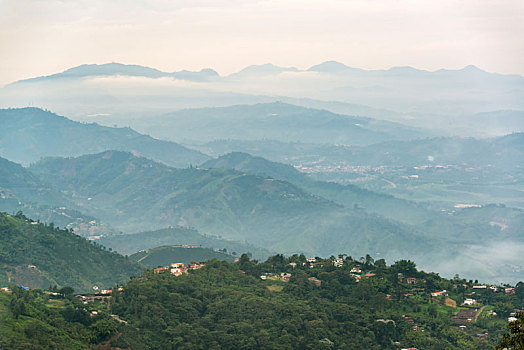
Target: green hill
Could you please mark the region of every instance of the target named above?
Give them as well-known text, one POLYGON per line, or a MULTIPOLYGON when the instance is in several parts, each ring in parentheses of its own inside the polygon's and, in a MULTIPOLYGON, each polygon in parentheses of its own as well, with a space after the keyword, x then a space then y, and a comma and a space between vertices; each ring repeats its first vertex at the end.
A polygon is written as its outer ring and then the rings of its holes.
POLYGON ((176 167, 185 167, 205 161, 209 157, 199 152, 191 150, 173 142, 158 140, 146 135, 140 134, 129 128, 115 128, 107 127, 96 124, 87 124, 76 122, 50 112, 35 108, 24 108, 20 109, 0 109, 0 155, 17 162, 27 164, 48 156, 76 156, 84 154, 100 152, 108 149, 131 151, 176 167))
POLYGON ((425 131, 409 127, 398 123, 364 117, 358 117, 332 113, 326 110, 307 108, 280 102, 249 105, 236 105, 227 107, 186 109, 163 115, 150 117, 133 121, 137 129, 163 139, 193 141, 197 143, 208 142, 221 139, 256 140, 266 139, 287 142, 301 142, 323 144, 336 144, 367 145, 388 140, 402 140, 419 138, 429 134, 425 131))
POLYGON ((213 249, 225 250, 231 253, 235 252, 238 256, 243 253, 247 253, 251 256, 257 259, 265 259, 271 254, 268 250, 245 243, 223 239, 216 236, 201 234, 197 230, 183 227, 174 227, 163 229, 129 234, 111 235, 102 237, 97 241, 102 245, 117 251, 122 254, 130 255, 141 250, 148 250, 159 246, 176 245, 195 245, 213 249))
POLYGON ((47 183, 41 180, 25 168, 18 164, 12 162, 0 157, 0 212, 15 213, 20 211, 24 212, 27 216, 44 223, 53 223, 58 226, 69 229, 71 228, 78 234, 87 237, 91 237, 116 232, 111 226, 94 217, 83 214, 80 208, 71 200, 47 183))
POLYGON ((381 217, 358 210, 353 210, 311 194, 288 182, 230 170, 175 169, 123 152, 106 152, 72 159, 46 159, 30 167, 35 174, 50 182, 60 190, 75 194, 74 198, 87 214, 96 216, 124 231, 129 232, 181 225, 228 239, 243 241, 271 250, 289 253, 302 251, 313 254, 335 255, 342 246, 356 255, 366 250, 395 259, 408 251, 414 257, 431 248, 432 242, 419 236, 411 229, 381 217))
MULTIPOLYGON (((288 253, 302 252, 313 255, 337 255, 342 249, 356 256, 368 251, 389 261, 405 257, 416 260, 422 268, 433 269, 447 275, 458 272, 467 276, 478 276, 484 280, 514 282, 522 279, 523 257, 517 253, 521 246, 524 211, 500 206, 487 206, 440 211, 428 210, 426 206, 349 186, 304 181, 298 186, 289 182, 229 169, 175 169, 125 152, 106 152, 72 159, 46 159, 30 167, 34 174, 71 196, 84 212, 127 232, 131 232, 173 226, 194 227, 200 231, 231 240, 244 242, 273 251, 288 253), (510 247, 511 254, 500 254, 501 244, 510 247)), ((160 242, 152 246, 138 248, 147 249, 162 245, 183 244, 183 242, 160 242)))
POLYGON ((252 174, 269 176, 275 179, 288 181, 314 194, 351 208, 357 208, 364 209, 368 212, 378 214, 394 220, 409 224, 419 224, 441 214, 427 209, 425 204, 408 201, 391 196, 371 191, 352 185, 342 185, 330 182, 315 181, 312 177, 300 172, 291 165, 270 161, 264 158, 241 152, 233 152, 207 161, 200 166, 204 168, 216 168, 233 169, 252 174))
POLYGON ((18 283, 34 288, 48 287, 52 285, 65 286, 70 286, 79 291, 90 291, 93 286, 104 287, 111 287, 118 283, 124 283, 132 276, 140 274, 141 270, 137 264, 117 253, 104 250, 101 246, 76 235, 69 231, 31 221, 21 214, 13 216, 0 212, 0 284, 4 286, 10 283, 18 283))
MULTIPOLYGON (((40 290, 25 290, 12 286, 12 293, 0 292, 0 349, 92 349, 98 344, 108 341, 111 337, 116 335, 119 326, 118 322, 110 317, 105 303, 91 303, 87 305, 69 295, 65 296, 48 294, 40 290), (96 314, 90 313, 96 310, 96 314)), ((61 290, 53 290, 52 294, 57 293, 61 290)))
POLYGON ((96 348, 143 349, 359 349, 363 348, 372 350, 405 348, 432 349, 492 349, 501 342, 508 326, 507 318, 513 311, 524 307, 524 283, 514 285, 515 294, 505 294, 500 286, 474 290, 479 283, 460 278, 444 279, 437 274, 420 271, 412 261, 400 260, 389 266, 382 260, 375 261, 369 254, 361 262, 342 254, 338 267, 334 267, 334 258, 318 258, 316 263, 308 263, 304 255, 283 256, 275 255, 263 262, 253 261, 243 254, 236 263, 214 260, 208 261, 205 267, 177 277, 167 274, 155 274, 150 270, 126 283, 121 290, 113 291, 110 302, 90 302, 85 304, 64 289, 51 291, 29 290, 10 286, 12 293, 0 292, 0 347, 8 349, 91 349, 96 348), (475 303, 472 307, 462 303, 474 293, 475 303), (432 292, 446 290, 446 296, 431 297, 432 292))
MULTIPOLYGON (((291 166, 270 161, 244 153, 234 152, 206 162, 201 166, 207 168, 230 168, 253 174, 264 174, 277 179, 286 180, 312 193, 347 207, 377 214, 407 224, 430 239, 441 239, 440 245, 446 247, 446 252, 441 252, 438 256, 429 251, 424 262, 430 268, 446 273, 451 273, 451 266, 462 266, 460 272, 469 275, 475 275, 485 278, 494 278, 498 281, 517 281, 524 278, 519 267, 524 265, 524 260, 519 253, 524 247, 521 242, 524 238, 524 210, 507 207, 503 205, 488 205, 442 210, 430 203, 419 203, 367 190, 351 185, 345 185, 329 182, 315 181, 307 175, 300 172, 291 166), (500 252, 507 251, 506 255, 500 252), (515 268, 509 266, 520 266, 515 268)), ((519 134, 497 139, 498 143, 507 142, 516 147, 519 143, 519 134)))
POLYGON ((235 259, 232 255, 227 254, 223 252, 218 252, 208 248, 194 247, 189 248, 178 246, 164 246, 138 252, 130 256, 129 258, 149 268, 161 266, 167 266, 171 263, 176 262, 181 262, 187 265, 193 262, 202 262, 214 259, 231 262, 235 259))
POLYGON ((443 279, 436 274, 418 271, 414 263, 404 260, 387 267, 383 261, 358 262, 350 258, 342 259, 342 267, 334 268, 332 259, 321 259, 313 266, 306 262, 306 257, 297 255, 286 258, 277 254, 263 263, 254 263, 243 255, 238 263, 211 261, 204 268, 179 277, 163 274, 154 274, 150 271, 128 283, 124 293, 116 294, 111 304, 112 312, 130 323, 122 329, 122 336, 111 344, 135 349, 188 348, 269 349, 393 349, 403 348, 434 349, 491 349, 500 342, 507 325, 507 316, 512 309, 524 305, 522 295, 507 295, 487 289, 475 293, 475 299, 486 307, 470 309, 460 305, 474 291, 473 284, 457 277, 453 280, 443 279), (469 311, 474 319, 463 323, 452 318, 459 313, 469 311), (357 266, 370 273, 357 279, 351 269, 357 266), (431 298, 431 292, 446 290, 449 297, 431 298), (281 273, 290 273, 288 283, 278 279, 281 273), (407 276, 414 280, 414 284, 407 284, 407 276), (271 276, 264 280, 259 277, 264 274, 271 276), (458 328, 466 322, 466 329, 458 328))

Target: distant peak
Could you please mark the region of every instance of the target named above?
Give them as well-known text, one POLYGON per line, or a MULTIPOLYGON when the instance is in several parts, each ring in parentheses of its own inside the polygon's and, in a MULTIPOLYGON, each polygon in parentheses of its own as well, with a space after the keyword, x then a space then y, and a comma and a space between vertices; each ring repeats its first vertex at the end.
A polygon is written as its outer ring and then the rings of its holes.
POLYGON ((388 71, 395 72, 423 72, 423 70, 417 69, 413 67, 409 66, 395 66, 388 69, 388 71))
POLYGON ((265 74, 278 73, 288 71, 292 71, 294 72, 299 70, 295 67, 283 67, 277 66, 271 63, 264 63, 266 64, 256 65, 252 65, 248 66, 237 73, 235 74, 250 73, 261 74, 265 74))
POLYGON ((475 71, 479 72, 483 72, 483 70, 474 65, 468 65, 461 69, 463 71, 469 71, 473 72, 475 71))
POLYGON ((220 78, 220 76, 214 69, 206 68, 199 71, 192 71, 184 70, 172 73, 173 76, 178 79, 194 81, 207 81, 215 79, 220 78))
POLYGON ((342 63, 335 61, 331 60, 333 61, 327 61, 313 66, 308 69, 308 71, 325 72, 337 72, 354 69, 347 66, 342 63))

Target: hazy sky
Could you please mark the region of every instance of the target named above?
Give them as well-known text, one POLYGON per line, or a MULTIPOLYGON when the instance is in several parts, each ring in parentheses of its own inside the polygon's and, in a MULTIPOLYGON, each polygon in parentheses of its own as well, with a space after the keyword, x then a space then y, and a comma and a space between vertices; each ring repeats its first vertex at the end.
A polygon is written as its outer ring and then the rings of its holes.
POLYGON ((260 0, 229 0, 0 0, 0 84, 24 78, 55 73, 80 64, 115 62, 146 65, 167 71, 212 67, 222 74, 234 72, 247 65, 271 62, 278 65, 304 68, 328 60, 337 60, 355 68, 378 69, 407 65, 422 69, 457 68, 472 64, 489 71, 524 74, 524 0, 260 0))

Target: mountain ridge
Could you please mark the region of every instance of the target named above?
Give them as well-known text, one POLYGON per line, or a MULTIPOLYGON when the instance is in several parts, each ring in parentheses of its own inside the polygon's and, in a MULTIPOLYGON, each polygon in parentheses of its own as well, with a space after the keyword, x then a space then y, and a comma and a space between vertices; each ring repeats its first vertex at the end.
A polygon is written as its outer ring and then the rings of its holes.
POLYGON ((165 72, 152 67, 134 64, 126 64, 115 62, 100 64, 84 64, 72 67, 58 73, 14 81, 8 85, 20 83, 35 82, 43 81, 48 79, 121 75, 126 76, 139 76, 151 78, 172 77, 179 79, 193 81, 205 81, 212 79, 241 76, 247 74, 278 74, 282 72, 307 72, 330 73, 350 72, 371 73, 388 72, 392 73, 404 71, 405 72, 415 72, 423 74, 434 74, 455 72, 491 74, 520 77, 524 76, 517 74, 506 74, 495 72, 488 72, 472 64, 456 69, 441 68, 433 70, 429 70, 421 69, 410 66, 393 66, 387 69, 365 69, 352 67, 340 62, 332 60, 328 60, 311 66, 305 69, 299 69, 295 67, 283 67, 270 63, 246 66, 238 71, 222 77, 213 68, 204 68, 199 71, 189 71, 184 69, 179 71, 171 72, 165 72))
POLYGON ((128 127, 118 128, 103 126, 93 123, 87 124, 74 121, 62 116, 38 108, 29 107, 18 109, 0 109, 0 121, 2 125, 0 132, 0 155, 15 161, 26 164, 37 161, 42 157, 57 156, 72 156, 112 149, 132 151, 158 160, 174 166, 186 167, 193 163, 198 163, 210 157, 197 151, 191 150, 174 142, 158 140, 148 135, 141 134, 128 127))

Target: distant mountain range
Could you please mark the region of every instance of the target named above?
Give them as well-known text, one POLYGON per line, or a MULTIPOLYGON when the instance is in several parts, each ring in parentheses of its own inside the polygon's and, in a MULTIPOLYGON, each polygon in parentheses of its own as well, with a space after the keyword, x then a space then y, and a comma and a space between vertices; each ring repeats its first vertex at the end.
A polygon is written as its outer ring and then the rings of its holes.
MULTIPOLYGON (((234 152, 206 162, 200 166, 204 168, 227 169, 234 169, 248 174, 265 175, 275 179, 288 181, 293 184, 312 193, 349 208, 358 208, 376 214, 416 227, 420 231, 434 237, 439 235, 441 228, 433 222, 449 226, 454 236, 465 238, 466 233, 471 234, 473 226, 478 230, 475 234, 477 238, 488 240, 490 235, 495 233, 490 226, 490 222, 501 220, 508 224, 505 229, 505 237, 513 235, 516 239, 524 234, 520 226, 524 219, 524 212, 520 210, 507 208, 505 215, 499 210, 496 217, 486 213, 493 211, 484 207, 470 208, 469 213, 478 212, 474 215, 476 222, 465 220, 466 215, 461 215, 459 220, 448 212, 437 209, 429 202, 415 202, 363 189, 353 185, 341 185, 336 183, 316 181, 312 177, 300 172, 290 165, 269 161, 261 157, 255 157, 245 153, 234 152), (485 213, 483 219, 481 213, 485 213)), ((499 142, 508 142, 508 136, 497 141, 499 142)), ((513 136, 513 142, 519 138, 513 136)), ((509 157, 516 154, 509 152, 509 157)))
POLYGON ((330 164, 334 166, 341 163, 356 166, 400 166, 409 167, 434 164, 449 165, 486 166, 492 166, 501 171, 509 170, 516 171, 520 168, 520 162, 513 161, 524 157, 524 133, 515 133, 501 137, 486 139, 447 137, 425 138, 409 140, 393 140, 362 146, 317 144, 304 142, 285 142, 269 139, 261 140, 224 139, 213 141, 203 145, 194 147, 214 157, 233 152, 243 152, 273 160, 297 165, 318 159, 320 164, 330 164))
MULTIPOLYGON (((335 61, 327 61, 303 70, 293 67, 281 67, 270 63, 248 66, 235 73, 226 76, 224 78, 255 75, 258 76, 273 75, 285 72, 314 72, 330 74, 366 74, 391 76, 410 75, 443 76, 456 74, 473 76, 478 74, 482 74, 496 76, 504 76, 504 75, 495 73, 488 73, 473 65, 467 66, 461 69, 454 70, 442 69, 435 71, 430 71, 418 69, 408 66, 398 66, 385 70, 368 70, 350 67, 342 63, 335 61)), ((184 70, 173 72, 166 72, 153 68, 145 66, 124 64, 113 62, 102 64, 85 64, 71 68, 59 73, 17 81, 13 83, 16 84, 22 82, 38 82, 55 79, 66 78, 81 78, 103 76, 132 76, 152 78, 170 77, 185 80, 203 81, 222 77, 215 70, 208 68, 203 69, 199 71, 190 71, 184 70)), ((523 78, 517 75, 505 75, 513 79, 523 78)))
POLYGON ((102 126, 94 123, 86 124, 73 121, 50 112, 35 108, 23 108, 21 109, 6 109, 0 110, 0 155, 16 162, 27 164, 37 161, 43 157, 54 156, 75 156, 83 154, 100 152, 106 150, 124 150, 152 158, 175 167, 188 167, 191 163, 198 164, 210 158, 197 151, 191 150, 173 142, 157 140, 149 136, 140 134, 129 128, 114 128, 102 126))
POLYGON ((15 82, 12 84, 29 83, 33 83, 49 81, 60 79, 69 79, 93 77, 122 76, 142 77, 153 78, 170 77, 183 80, 196 81, 206 81, 218 78, 219 76, 217 72, 211 69, 203 69, 199 72, 183 70, 178 72, 168 73, 152 68, 138 65, 128 65, 117 63, 109 63, 105 64, 86 64, 71 68, 63 72, 47 76, 32 78, 15 82))
POLYGON ((319 180, 354 184, 374 191, 385 192, 414 200, 447 202, 451 204, 469 202, 485 204, 492 203, 505 203, 510 206, 524 207, 524 201, 520 193, 524 171, 519 160, 523 158, 524 140, 524 133, 517 133, 491 139, 482 139, 447 137, 429 138, 406 141, 388 141, 362 147, 343 145, 322 145, 307 143, 288 143, 272 140, 220 140, 194 147, 199 150, 214 157, 234 152, 244 152, 278 162, 289 164, 319 180))
POLYGON ((145 118, 184 108, 213 107, 283 101, 303 106, 326 109, 334 113, 373 117, 417 127, 431 128, 443 134, 462 135, 500 136, 506 133, 523 131, 521 114, 524 108, 524 77, 486 72, 472 65, 456 70, 441 69, 433 72, 407 67, 395 67, 385 70, 367 70, 349 67, 339 62, 328 61, 303 70, 292 67, 281 67, 270 64, 250 66, 227 76, 220 76, 213 69, 204 69, 198 72, 182 71, 170 73, 147 67, 114 63, 78 66, 56 74, 15 82, 0 89, 0 106, 8 107, 34 105, 54 110, 80 120, 96 120, 105 124, 118 123, 131 126, 134 119, 145 118), (484 127, 485 121, 494 127, 484 127), (509 112, 512 116, 500 116, 509 112))
POLYGON ((280 102, 250 105, 241 105, 218 108, 189 109, 149 118, 135 121, 136 128, 142 132, 164 139, 200 142, 207 142, 219 139, 261 140, 265 139, 286 142, 298 142, 324 144, 331 143, 358 145, 365 145, 390 140, 402 140, 420 138, 430 135, 429 131, 404 126, 402 124, 363 117, 354 117, 332 113, 328 111, 302 107, 280 102))

